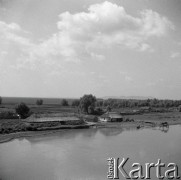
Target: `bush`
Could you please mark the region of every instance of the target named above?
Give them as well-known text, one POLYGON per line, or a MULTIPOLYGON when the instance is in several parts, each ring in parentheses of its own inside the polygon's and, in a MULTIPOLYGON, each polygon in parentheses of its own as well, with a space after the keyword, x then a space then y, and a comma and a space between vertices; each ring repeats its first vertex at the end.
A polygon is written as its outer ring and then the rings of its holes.
POLYGON ((80 100, 75 100, 72 102, 72 106, 77 106, 78 107, 80 103, 80 100))
POLYGON ((43 104, 43 100, 42 99, 38 99, 36 102, 37 105, 42 105, 43 104))
POLYGON ((3 111, 5 112, 0 112, 0 119, 19 119, 18 113, 17 115, 16 113, 9 111, 3 111))
POLYGON ((69 106, 68 101, 66 99, 62 99, 61 104, 63 106, 69 106))
POLYGON ((2 102, 2 97, 0 95, 0 105, 2 102))
POLYGON ((26 118, 30 115, 30 109, 25 103, 21 103, 17 105, 15 109, 17 114, 18 114, 22 117, 21 118, 25 119, 26 118))

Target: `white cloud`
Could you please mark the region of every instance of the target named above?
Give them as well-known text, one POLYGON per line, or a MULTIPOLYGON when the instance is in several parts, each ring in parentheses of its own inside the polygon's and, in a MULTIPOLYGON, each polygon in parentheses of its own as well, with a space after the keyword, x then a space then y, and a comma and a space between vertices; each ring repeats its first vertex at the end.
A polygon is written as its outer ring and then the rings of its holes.
POLYGON ((172 52, 170 56, 172 58, 179 58, 181 56, 180 52, 172 52))
POLYGON ((62 56, 64 60, 72 61, 79 61, 80 59, 91 58, 95 58, 103 60, 104 56, 97 54, 92 51, 95 49, 108 48, 117 45, 141 51, 152 50, 150 46, 146 41, 151 37, 160 37, 165 35, 169 29, 174 29, 173 24, 166 18, 151 10, 145 10, 141 12, 139 17, 134 17, 127 13, 123 7, 117 5, 107 1, 99 4, 94 4, 89 7, 87 12, 80 12, 72 15, 69 11, 59 14, 60 19, 57 23, 57 27, 59 32, 53 35, 50 39, 46 40, 41 44, 35 48, 34 53, 41 56, 46 55, 62 56))
POLYGON ((71 12, 64 12, 59 15, 60 20, 57 23, 58 33, 54 34, 50 39, 46 40, 37 46, 31 49, 31 57, 60 56, 64 60, 78 62, 82 59, 90 58, 100 60, 104 60, 105 58, 103 55, 95 53, 94 50, 99 50, 103 48, 107 48, 115 46, 120 46, 141 51, 147 51, 145 50, 154 51, 147 42, 148 38, 153 37, 158 37, 166 35, 167 31, 174 28, 171 22, 165 17, 160 16, 159 14, 150 10, 145 10, 140 13, 140 17, 134 17, 127 13, 123 7, 117 5, 107 1, 99 4, 94 4, 89 7, 87 12, 81 12, 74 14, 69 13, 71 12))
POLYGON ((54 34, 48 39, 43 40, 42 42, 37 44, 33 42, 25 36, 26 32, 16 23, 12 23, 8 24, 4 22, 0 21, 0 37, 1 43, 3 42, 5 48, 1 50, 6 51, 13 44, 19 46, 18 52, 19 56, 17 59, 21 65, 20 67, 32 64, 33 68, 38 64, 58 64, 54 62, 70 61, 77 62, 87 59, 103 60, 106 58, 100 52, 106 48, 114 48, 114 46, 119 46, 125 48, 134 49, 140 51, 152 51, 152 47, 148 44, 147 40, 151 37, 160 37, 166 35, 169 29, 174 29, 173 24, 166 18, 151 10, 143 10, 137 18, 127 13, 123 7, 117 5, 107 1, 104 2, 99 4, 94 4, 89 7, 87 12, 80 12, 73 14, 69 12, 64 12, 59 15, 60 20, 57 23, 58 32, 54 34))
POLYGON ((3 42, 7 44, 7 43, 11 43, 14 42, 18 44, 24 45, 28 45, 29 46, 30 44, 29 39, 24 37, 23 38, 23 33, 24 35, 25 31, 23 31, 19 25, 15 23, 12 23, 8 24, 2 21, 0 21, 0 38, 1 42, 3 42))

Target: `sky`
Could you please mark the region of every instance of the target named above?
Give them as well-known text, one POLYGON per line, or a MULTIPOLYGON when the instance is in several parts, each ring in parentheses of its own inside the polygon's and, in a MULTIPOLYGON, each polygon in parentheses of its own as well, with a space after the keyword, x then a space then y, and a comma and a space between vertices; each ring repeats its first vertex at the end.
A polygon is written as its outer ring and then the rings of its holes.
POLYGON ((181 99, 181 0, 175 0, 82 0, 0 0, 0 96, 27 97, 78 97, 91 93, 97 97, 112 96, 149 96, 161 99, 181 99))

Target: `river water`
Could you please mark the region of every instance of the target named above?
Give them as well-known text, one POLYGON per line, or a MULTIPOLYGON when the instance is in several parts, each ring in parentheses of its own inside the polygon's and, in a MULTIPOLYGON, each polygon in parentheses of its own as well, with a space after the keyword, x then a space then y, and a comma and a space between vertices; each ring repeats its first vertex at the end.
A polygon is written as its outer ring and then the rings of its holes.
MULTIPOLYGON (((181 174, 181 125, 175 125, 164 131, 158 128, 152 129, 138 129, 140 130, 132 129, 111 128, 93 129, 86 129, 78 130, 78 129, 62 131, 43 136, 16 139, 6 143, 0 144, 0 179, 5 180, 98 180, 107 179, 108 165, 107 159, 110 157, 119 158, 122 162, 122 158, 130 158, 125 166, 126 171, 131 168, 132 163, 138 163, 145 168, 145 163, 157 163, 158 159, 167 165, 169 163, 174 163, 178 165, 179 175, 181 174)), ((156 180, 155 169, 151 169, 151 179, 156 180)), ((168 169, 167 167, 162 169, 162 175, 168 169)), ((120 172, 119 174, 119 179, 125 179, 120 172)))

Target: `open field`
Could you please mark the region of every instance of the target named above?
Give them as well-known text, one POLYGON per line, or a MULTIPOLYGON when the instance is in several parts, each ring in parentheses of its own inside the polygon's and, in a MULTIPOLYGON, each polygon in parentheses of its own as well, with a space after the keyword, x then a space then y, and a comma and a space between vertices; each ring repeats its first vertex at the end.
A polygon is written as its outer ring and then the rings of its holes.
MULTIPOLYGON (((7 105, 12 104, 12 105, 23 102, 29 105, 31 105, 36 104, 36 100, 38 99, 42 99, 44 104, 52 104, 57 105, 55 104, 60 104, 60 103, 63 98, 41 98, 35 97, 29 98, 31 97, 2 97, 2 103, 3 105, 7 105)), ((74 98, 66 98, 66 100, 67 100, 70 105, 74 99, 75 100, 74 98)))

